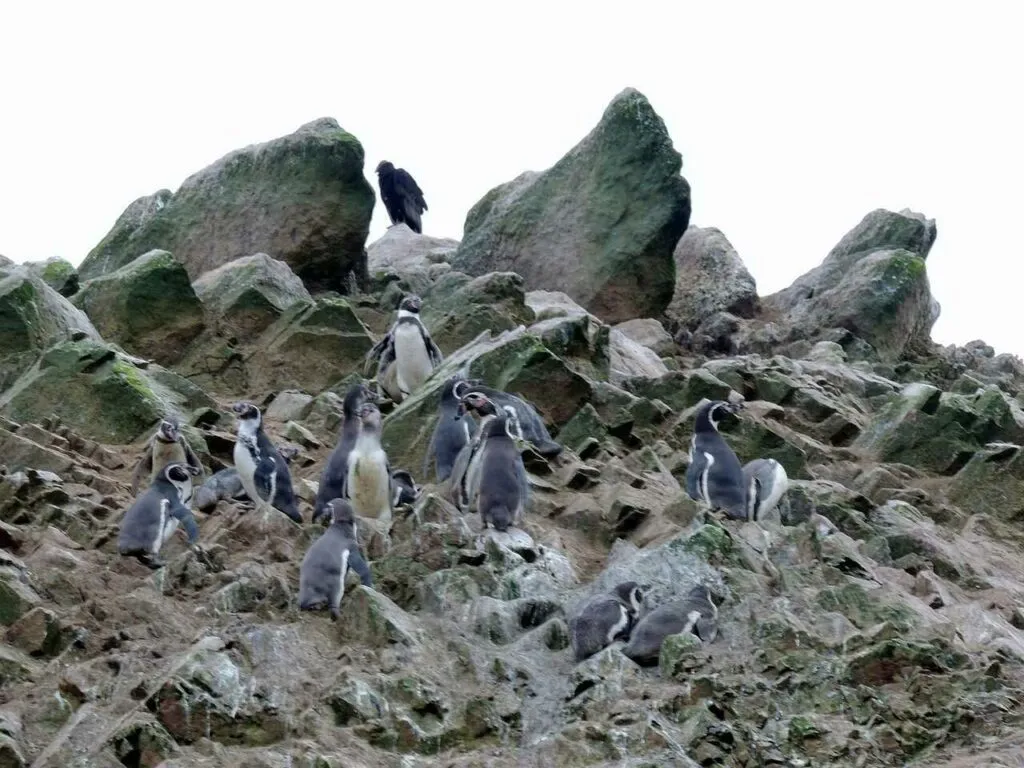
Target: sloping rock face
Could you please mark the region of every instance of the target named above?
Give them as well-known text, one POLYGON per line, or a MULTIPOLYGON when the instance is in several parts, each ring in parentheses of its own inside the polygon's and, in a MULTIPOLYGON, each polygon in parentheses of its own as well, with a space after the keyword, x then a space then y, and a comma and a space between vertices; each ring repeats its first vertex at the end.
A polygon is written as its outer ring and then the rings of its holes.
POLYGON ((403 223, 389 227, 381 238, 367 246, 368 269, 371 274, 393 272, 408 276, 414 274, 424 274, 430 271, 432 266, 446 262, 457 249, 459 241, 448 238, 433 237, 416 233, 403 223))
POLYGON ((675 248, 676 284, 671 302, 666 310, 666 315, 682 327, 692 331, 706 319, 719 312, 726 312, 743 317, 753 317, 759 304, 755 282, 732 245, 721 231, 715 228, 699 228, 690 226, 675 248))
POLYGON ((553 167, 542 173, 526 173, 490 191, 467 215, 464 238, 451 261, 453 268, 474 276, 493 271, 515 271, 524 277, 527 289, 561 290, 607 323, 659 315, 670 302, 676 281, 672 251, 688 225, 690 213, 690 185, 679 174, 682 162, 661 120, 643 95, 628 88, 610 103, 597 127, 553 167))
POLYGON ((361 143, 329 117, 305 124, 292 134, 233 152, 188 178, 172 196, 165 190, 132 203, 105 238, 87 255, 78 272, 84 281, 116 270, 154 248, 173 252, 184 263, 191 279, 240 257, 262 252, 287 263, 309 286, 344 290, 349 271, 360 281, 366 278, 364 246, 374 203, 374 192, 363 174, 364 152, 361 143))
POLYGON ((185 267, 168 251, 153 250, 113 272, 86 282, 72 301, 89 316, 104 338, 121 344, 127 351, 153 359, 164 366, 180 361, 188 346, 204 328, 203 306, 192 287, 185 267))
POLYGON ((42 279, 52 288, 65 297, 69 297, 76 293, 80 283, 77 271, 71 263, 59 257, 52 257, 44 261, 27 263, 25 266, 42 279))

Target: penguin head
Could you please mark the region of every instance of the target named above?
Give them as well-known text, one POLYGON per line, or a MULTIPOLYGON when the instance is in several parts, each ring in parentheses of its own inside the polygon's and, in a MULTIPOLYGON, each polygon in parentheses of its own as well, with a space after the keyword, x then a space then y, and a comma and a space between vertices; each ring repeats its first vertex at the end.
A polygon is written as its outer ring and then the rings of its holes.
POLYGON ((351 386, 346 393, 343 402, 343 412, 346 418, 357 416, 364 402, 375 400, 371 391, 364 382, 360 381, 351 386))
POLYGON ((372 428, 379 429, 381 422, 381 414, 377 405, 372 402, 364 402, 361 407, 358 414, 363 426, 372 428))
POLYGON ((481 415, 493 415, 497 413, 496 405, 485 395, 481 392, 477 391, 470 391, 463 394, 459 399, 461 411, 472 410, 481 415))
POLYGON ((157 438, 163 442, 172 443, 178 441, 180 433, 177 421, 173 417, 162 420, 157 433, 157 438))
POLYGON ((250 402, 246 401, 242 401, 232 404, 232 410, 240 421, 254 421, 257 425, 261 424, 261 413, 259 408, 250 402))
POLYGON ((300 452, 301 448, 294 446, 280 446, 277 451, 287 463, 291 463, 300 452))
POLYGON ((343 523, 355 524, 355 516, 354 511, 350 503, 346 500, 342 498, 335 498, 326 504, 330 511, 332 523, 343 523))
POLYGON ((731 415, 736 415, 743 407, 742 403, 732 403, 720 400, 716 400, 705 404, 697 411, 695 427, 696 431, 718 431, 719 425, 723 419, 731 415))
POLYGON ((422 301, 420 297, 414 294, 409 294, 402 299, 399 305, 399 311, 403 311, 415 314, 419 314, 422 305, 422 301))
POLYGON ((618 600, 625 605, 631 615, 636 616, 641 612, 644 600, 644 593, 642 587, 636 582, 630 581, 616 585, 613 592, 618 600))
POLYGON ((442 390, 442 400, 449 402, 458 402, 463 395, 471 385, 470 381, 464 374, 460 373, 448 379, 442 390))
POLYGON ((388 161, 384 160, 379 162, 376 168, 375 172, 379 175, 386 173, 392 173, 395 169, 392 163, 388 161))

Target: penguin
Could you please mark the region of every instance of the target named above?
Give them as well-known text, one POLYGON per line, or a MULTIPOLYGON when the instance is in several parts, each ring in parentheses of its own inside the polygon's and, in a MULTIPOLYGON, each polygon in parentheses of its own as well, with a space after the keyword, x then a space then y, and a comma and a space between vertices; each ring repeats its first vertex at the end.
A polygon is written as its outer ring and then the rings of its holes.
POLYGON ((502 412, 480 428, 483 434, 479 448, 470 465, 466 481, 471 507, 479 512, 485 530, 490 523, 497 531, 507 531, 510 525, 519 525, 528 499, 528 480, 521 456, 513 438, 514 416, 502 412))
MULTIPOLYGON (((468 392, 464 391, 459 399, 458 412, 460 416, 471 410, 477 414, 480 420, 476 430, 456 456, 448 482, 448 497, 463 512, 467 511, 469 503, 468 480, 471 465, 475 467, 474 459, 478 460, 478 454, 483 435, 483 429, 488 422, 497 417, 497 405, 483 394, 474 390, 468 392)), ((453 385, 453 391, 458 391, 459 385, 453 385)))
MULTIPOLYGON (((250 500, 244 488, 237 470, 233 466, 219 471, 206 480, 204 484, 194 491, 193 505, 196 509, 205 513, 211 512, 221 500, 228 501, 243 501, 250 500)), ((289 465, 300 450, 293 447, 284 446, 277 450, 289 465)))
POLYGON ((458 392, 463 385, 468 386, 468 382, 457 374, 449 379, 441 389, 440 402, 440 414, 425 455, 423 465, 423 476, 427 475, 431 458, 435 461, 437 483, 444 483, 451 475, 454 464, 461 450, 477 433, 478 427, 472 416, 461 407, 458 392))
MULTIPOLYGON (((136 466, 132 477, 131 486, 132 494, 136 496, 144 474, 148 474, 151 483, 165 466, 170 463, 185 463, 194 470, 193 476, 200 477, 203 473, 202 463, 180 431, 180 422, 174 415, 162 420, 157 430, 147 443, 142 456, 136 466)), ((183 504, 190 506, 192 494, 190 481, 183 504)))
POLYGON ((338 441, 328 459, 322 472, 314 506, 313 521, 317 522, 324 517, 329 517, 328 502, 335 498, 345 498, 345 485, 347 480, 349 457, 355 446, 362 428, 360 413, 362 406, 371 396, 369 389, 360 381, 349 388, 343 401, 343 418, 338 441))
POLYGON ((136 557, 140 562, 155 570, 165 566, 166 562, 159 557, 159 552, 181 524, 187 534, 189 545, 194 545, 198 539, 199 529, 190 509, 183 504, 183 497, 190 491, 193 468, 183 462, 173 462, 164 466, 149 487, 132 505, 121 520, 118 542, 119 555, 136 557))
POLYGON ((359 549, 355 516, 352 506, 345 500, 337 498, 327 502, 326 507, 331 517, 331 523, 324 532, 307 550, 300 567, 299 610, 311 610, 328 606, 334 621, 340 617, 340 604, 344 593, 346 576, 349 568, 356 572, 365 586, 372 586, 372 575, 359 549))
POLYGON ((231 406, 238 419, 238 434, 233 453, 236 468, 244 490, 259 510, 262 506, 265 520, 269 516, 271 508, 276 508, 298 524, 302 524, 302 517, 297 506, 287 462, 264 431, 260 409, 250 402, 240 401, 231 406))
POLYGON ((633 627, 640 615, 643 606, 644 596, 641 587, 634 581, 619 583, 607 594, 598 595, 587 602, 580 613, 570 621, 570 639, 576 663, 593 655, 617 640, 627 640, 633 627))
POLYGON ((483 385, 479 380, 468 380, 465 386, 456 383, 456 396, 464 395, 471 390, 481 393, 506 412, 514 410, 517 415, 521 438, 531 443, 539 454, 546 457, 554 457, 562 452, 563 446, 552 439, 537 409, 533 404, 521 397, 483 385))
POLYGON ((375 403, 367 402, 361 406, 359 413, 362 424, 360 433, 349 457, 345 493, 357 516, 380 519, 384 524, 390 524, 393 508, 391 471, 387 456, 380 443, 381 414, 375 403))
POLYGON ((718 422, 725 413, 734 413, 742 407, 718 400, 704 404, 696 413, 694 434, 691 441, 690 462, 685 475, 686 491, 692 499, 702 502, 713 510, 722 509, 731 519, 745 519, 747 515, 747 483, 737 456, 718 432, 718 422))
POLYGON ((417 390, 443 361, 443 355, 419 317, 422 304, 420 297, 410 294, 401 300, 398 310, 398 318, 386 335, 366 354, 366 369, 376 359, 378 387, 383 389, 397 405, 417 390))
POLYGON ((747 489, 747 519, 753 521, 759 520, 776 507, 789 487, 788 476, 783 466, 776 459, 756 459, 744 465, 742 469, 747 489))
POLYGON ((414 479, 407 470, 399 469, 391 471, 392 491, 392 508, 414 504, 418 498, 420 493, 420 487, 416 485, 414 479))
POLYGON ((710 591, 706 585, 697 585, 691 589, 685 598, 658 607, 646 614, 637 622, 623 651, 625 655, 644 667, 658 664, 661 645, 667 636, 691 631, 706 643, 714 642, 718 632, 717 623, 718 609, 712 600, 710 591))

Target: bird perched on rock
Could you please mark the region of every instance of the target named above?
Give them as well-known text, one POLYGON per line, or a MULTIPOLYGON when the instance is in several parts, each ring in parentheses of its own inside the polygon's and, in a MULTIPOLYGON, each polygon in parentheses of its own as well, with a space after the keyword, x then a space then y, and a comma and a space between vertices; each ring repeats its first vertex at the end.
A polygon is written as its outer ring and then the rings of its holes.
POLYGON ((348 461, 361 432, 362 424, 360 412, 364 403, 372 400, 371 392, 362 382, 358 382, 349 388, 343 401, 343 418, 338 441, 322 472, 313 513, 313 522, 330 515, 327 505, 333 499, 346 497, 345 485, 348 479, 349 466, 348 461))
POLYGON ((747 519, 747 492, 748 484, 737 456, 718 431, 718 425, 725 414, 734 414, 743 406, 718 400, 704 404, 696 413, 694 433, 690 450, 690 462, 685 475, 686 491, 691 498, 703 503, 713 511, 721 509, 732 519, 747 519))
POLYGON ((499 408, 509 412, 514 411, 521 439, 529 441, 540 455, 547 457, 554 457, 561 453, 563 447, 552 439, 536 407, 524 398, 485 385, 479 380, 471 379, 456 383, 453 388, 455 396, 461 399, 470 391, 477 392, 485 396, 499 408))
POLYGON ((743 472, 747 485, 747 519, 757 521, 777 506, 789 487, 788 475, 783 467, 776 459, 756 459, 743 466, 743 472))
POLYGON ((377 361, 377 385, 397 404, 416 391, 443 360, 443 356, 419 316, 422 305, 420 297, 408 294, 401 301, 396 322, 382 339, 370 349, 365 358, 364 373, 368 374, 372 362, 377 361))
POLYGON ((302 517, 297 504, 287 463, 263 428, 262 415, 258 407, 246 400, 233 404, 232 409, 238 421, 238 431, 233 453, 236 468, 244 490, 258 510, 262 508, 264 521, 269 520, 270 510, 275 508, 287 515, 294 523, 302 524, 302 517))
POLYGON ((705 643, 712 643, 718 635, 717 619, 719 610, 713 601, 710 589, 703 584, 692 587, 685 598, 657 607, 637 621, 630 635, 629 641, 623 649, 624 654, 642 666, 657 665, 662 643, 669 635, 690 632, 698 636, 705 643))
MULTIPOLYGON (((203 469, 201 462, 180 430, 180 423, 176 416, 170 416, 162 420, 157 430, 148 441, 143 454, 136 466, 132 478, 132 494, 136 494, 144 476, 149 473, 149 481, 153 482, 168 463, 186 463, 190 469, 192 476, 198 477, 202 475, 203 469)), ((192 497, 192 485, 190 481, 182 499, 184 505, 189 507, 192 497)))
POLYGON ((309 549, 304 557, 300 567, 299 610, 311 610, 326 604, 334 620, 340 618, 340 605, 345 589, 346 574, 350 568, 358 574, 363 585, 369 586, 373 584, 371 573, 359 549, 356 518, 351 505, 343 499, 337 498, 327 502, 325 506, 331 518, 330 526, 309 549))
POLYGON ((449 379, 442 388, 440 398, 440 414, 425 455, 423 465, 423 475, 427 474, 429 464, 432 459, 436 462, 436 477, 440 484, 449 478, 458 454, 476 433, 477 427, 475 420, 460 404, 458 393, 468 384, 463 377, 456 375, 449 379))
POLYGON ((194 470, 185 462, 172 462, 162 467, 148 488, 127 511, 121 521, 118 543, 119 555, 134 557, 151 569, 159 569, 167 563, 159 557, 160 550, 181 524, 187 535, 190 546, 195 546, 199 535, 199 529, 190 509, 183 504, 184 497, 191 492, 191 480, 194 470))
POLYGON ((635 582, 630 581, 618 584, 609 593, 598 595, 588 601, 578 615, 570 621, 570 639, 576 662, 580 661, 596 653, 617 640, 627 640, 632 629, 639 617, 644 604, 643 589, 635 582))
POLYGON ((421 214, 428 209, 422 191, 409 173, 403 168, 395 168, 393 164, 387 161, 381 161, 376 168, 381 197, 393 225, 403 222, 416 233, 422 234, 421 214))

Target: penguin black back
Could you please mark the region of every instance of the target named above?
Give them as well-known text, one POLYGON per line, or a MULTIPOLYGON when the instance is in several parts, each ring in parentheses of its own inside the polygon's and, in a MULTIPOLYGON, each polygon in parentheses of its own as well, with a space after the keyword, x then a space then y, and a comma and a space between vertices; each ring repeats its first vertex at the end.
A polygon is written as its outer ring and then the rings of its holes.
POLYGON ((437 482, 442 483, 450 477, 457 457, 462 448, 470 442, 477 432, 477 425, 473 417, 460 405, 459 390, 469 384, 460 374, 449 379, 441 388, 440 403, 440 413, 424 458, 423 475, 426 476, 431 459, 435 460, 437 482))
POLYGON ((570 640, 576 662, 580 661, 598 652, 613 642, 628 639, 631 629, 635 624, 643 605, 644 596, 641 587, 634 581, 619 583, 610 593, 599 595, 588 601, 578 615, 570 621, 570 640))
POLYGON ((745 478, 738 457, 718 431, 718 423, 727 414, 734 414, 741 406, 722 401, 712 401, 702 406, 696 413, 694 433, 691 441, 690 460, 685 479, 687 492, 693 499, 702 501, 713 509, 723 509, 730 518, 746 519, 747 491, 749 484, 745 478))
POLYGON ((662 605, 642 617, 633 629, 628 643, 622 652, 642 666, 657 665, 663 640, 670 635, 685 632, 694 632, 703 642, 710 643, 717 637, 717 623, 718 610, 712 599, 710 591, 706 585, 697 585, 690 589, 685 598, 662 605))
POLYGON ((476 487, 476 505, 485 527, 490 523, 499 531, 505 531, 519 520, 526 502, 526 477, 520 453, 510 433, 513 426, 510 415, 501 413, 486 423, 483 427, 479 475, 471 480, 476 487))
POLYGON ((468 383, 468 388, 462 388, 464 394, 469 391, 474 391, 486 397, 500 410, 511 408, 515 410, 518 420, 517 424, 522 433, 523 438, 530 442, 540 455, 552 457, 560 454, 563 449, 561 445, 552 439, 536 407, 521 397, 484 385, 479 380, 471 379, 468 383))
POLYGON ((330 455, 322 472, 314 506, 313 521, 315 522, 328 515, 327 505, 330 500, 337 498, 344 498, 348 472, 348 460, 361 432, 361 419, 359 414, 364 403, 372 399, 370 391, 361 381, 349 388, 343 401, 343 418, 336 446, 330 455))
POLYGON ((190 488, 194 469, 185 463, 175 462, 164 466, 145 492, 132 504, 121 520, 118 541, 118 552, 123 556, 132 556, 151 568, 160 568, 166 563, 159 559, 160 549, 181 523, 188 536, 190 545, 195 543, 199 534, 198 527, 190 510, 182 504, 182 498, 190 488))
POLYGON ((304 610, 315 609, 327 605, 334 619, 340 617, 340 605, 344 592, 346 574, 349 568, 355 571, 364 585, 372 586, 372 575, 359 549, 355 514, 351 505, 343 499, 337 498, 327 502, 326 507, 331 515, 331 523, 321 536, 311 546, 304 557, 300 569, 299 609, 304 610))

